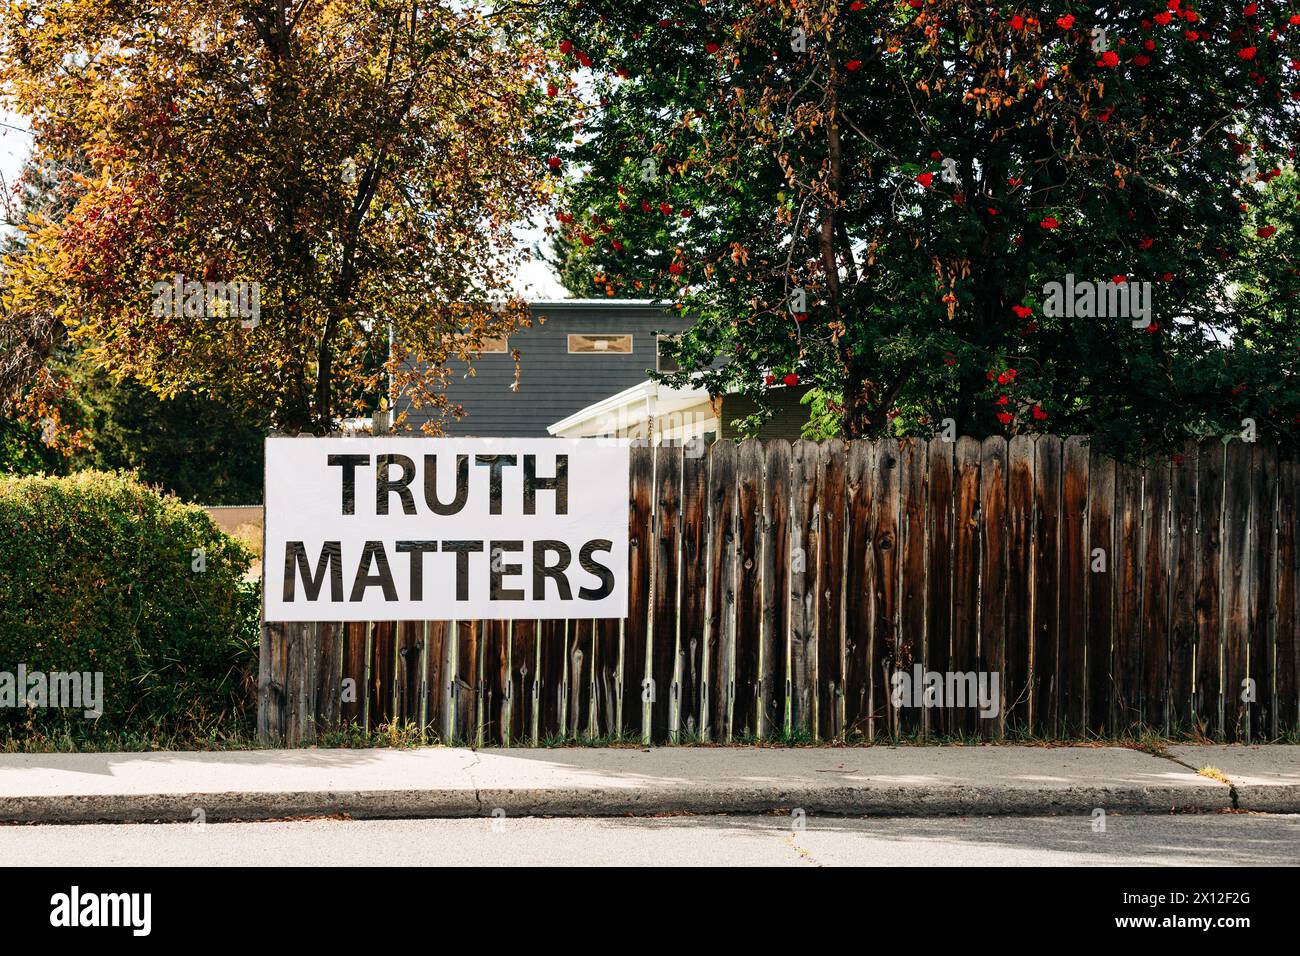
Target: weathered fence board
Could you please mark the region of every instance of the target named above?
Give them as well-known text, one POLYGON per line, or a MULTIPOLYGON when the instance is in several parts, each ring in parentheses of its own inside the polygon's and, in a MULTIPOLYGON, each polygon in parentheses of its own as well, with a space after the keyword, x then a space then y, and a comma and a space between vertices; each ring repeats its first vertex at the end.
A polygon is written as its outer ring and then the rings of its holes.
MULTIPOLYGON (((739 445, 737 462, 736 529, 737 538, 736 573, 736 605, 735 634, 757 635, 761 624, 762 610, 761 569, 763 541, 762 511, 763 453, 762 442, 750 440, 739 445)), ((750 739, 756 734, 759 694, 759 640, 734 640, 735 690, 732 718, 732 732, 735 737, 750 739)), ((684 639, 691 633, 683 630, 684 639)))
POLYGON ((483 681, 485 641, 484 622, 474 620, 460 622, 459 642, 457 648, 457 682, 458 694, 456 718, 457 722, 455 736, 458 741, 477 746, 483 744, 485 686, 483 681))
POLYGON ((1253 586, 1253 570, 1250 551, 1252 484, 1252 448, 1244 443, 1233 443, 1226 447, 1223 541, 1224 558, 1221 656, 1222 666, 1222 723, 1224 737, 1229 741, 1242 740, 1248 733, 1245 704, 1242 699, 1243 683, 1247 676, 1248 664, 1250 592, 1253 586))
POLYGON ((710 541, 709 556, 709 583, 706 600, 706 623, 701 708, 703 717, 702 734, 704 739, 721 742, 730 738, 730 716, 734 685, 736 589, 735 546, 735 518, 736 446, 728 444, 718 448, 711 458, 707 489, 707 524, 710 541))
MULTIPOLYGON (((540 622, 538 640, 540 648, 539 683, 539 736, 542 741, 563 736, 567 706, 568 636, 568 622, 548 620, 540 622)), ((632 699, 637 702, 636 712, 638 729, 640 721, 640 692, 639 687, 632 699)), ((641 672, 642 668, 635 668, 635 673, 641 672)))
MULTIPOLYGON (((1001 436, 985 439, 981 451, 980 483, 981 567, 980 593, 979 672, 1002 675, 1004 669, 1007 592, 1007 486, 1008 476, 1007 443, 1001 436)), ((980 731, 990 736, 998 737, 1002 735, 1004 713, 999 696, 996 713, 986 719, 981 712, 980 731)))
POLYGON ((1034 481, 1035 563, 1031 598, 1034 639, 1032 650, 1033 689, 1031 699, 1031 726, 1034 733, 1044 736, 1055 736, 1058 730, 1059 696, 1059 597, 1060 545, 1059 512, 1062 459, 1062 446, 1059 438, 1043 435, 1036 440, 1034 481))
POLYGON ((875 471, 872 494, 875 523, 873 563, 874 592, 871 625, 872 655, 872 716, 869 725, 871 735, 881 732, 896 734, 898 729, 898 715, 893 703, 890 675, 899 662, 899 618, 898 599, 899 583, 898 534, 900 487, 899 445, 896 441, 882 440, 877 442, 874 455, 875 471))
POLYGON ((344 625, 342 648, 342 685, 339 718, 342 725, 357 725, 365 722, 365 701, 367 697, 367 671, 366 667, 369 625, 363 622, 349 622, 344 625))
MULTIPOLYGON (((680 618, 681 622, 681 638, 678 644, 677 676, 678 690, 677 740, 682 741, 698 740, 703 724, 701 706, 703 697, 702 676, 709 564, 708 503, 709 460, 705 455, 687 456, 683 464, 680 576, 681 586, 680 618)), ((757 655, 759 641, 753 644, 757 655)))
POLYGON ((817 498, 820 475, 820 456, 818 443, 802 440, 793 443, 791 464, 791 539, 789 655, 791 683, 790 724, 795 734, 810 736, 814 733, 815 722, 813 689, 816 669, 818 552, 817 498))
MULTIPOLYGON (((931 440, 927 453, 929 467, 927 493, 927 526, 926 633, 925 666, 927 672, 946 673, 950 668, 953 621, 953 560, 954 452, 953 443, 938 437, 931 440)), ((925 733, 931 737, 941 737, 950 730, 946 708, 930 708, 925 711, 925 733)))
POLYGON ((1115 461, 1093 458, 1089 464, 1088 541, 1088 629, 1085 641, 1087 693, 1087 729, 1092 734, 1105 735, 1113 725, 1111 679, 1113 656, 1113 633, 1115 593, 1114 544, 1115 461))
POLYGON ((1143 529, 1142 538, 1143 560, 1143 615, 1140 635, 1142 676, 1139 688, 1141 724, 1164 731, 1168 725, 1167 701, 1168 673, 1168 628, 1170 569, 1168 562, 1169 533, 1168 506, 1170 486, 1170 461, 1162 459, 1145 468, 1143 487, 1143 529))
POLYGON ((1071 436, 1063 443, 1062 464, 1060 546, 1059 550, 1060 572, 1058 597, 1059 631, 1058 668, 1060 733, 1070 736, 1079 736, 1085 731, 1085 680, 1087 617, 1087 596, 1090 571, 1087 533, 1090 457, 1086 441, 1078 436, 1071 436))
POLYGON ((654 518, 655 542, 652 595, 651 677, 653 690, 650 711, 649 739, 656 744, 668 741, 674 694, 673 677, 677 652, 678 610, 678 559, 683 449, 679 446, 665 446, 656 449, 655 467, 656 505, 654 518))
MULTIPOLYGON (((869 442, 853 442, 847 450, 846 486, 846 535, 847 539, 845 608, 846 628, 845 728, 848 735, 867 734, 872 701, 871 626, 874 596, 871 583, 874 579, 874 523, 873 498, 874 445, 869 442)), ((769 489, 784 486, 784 475, 776 466, 769 451, 767 479, 769 489)))
POLYGON ((780 738, 837 740, 948 735, 1071 736, 1195 730, 1223 740, 1269 740, 1300 726, 1300 461, 1262 444, 1208 440, 1147 462, 1116 462, 1101 455, 1083 438, 1021 435, 1011 439, 721 443, 697 457, 680 447, 632 448, 629 496, 629 616, 623 620, 266 624, 259 658, 258 731, 261 740, 293 746, 325 741, 335 732, 421 729, 436 739, 457 743, 522 745, 620 735, 655 743, 780 738), (981 719, 977 700, 941 699, 922 707, 926 685, 895 704, 892 677, 917 665, 924 677, 996 672, 1001 680, 998 714, 981 719))
POLYGON ((1193 713, 1192 696, 1196 631, 1195 601, 1196 589, 1196 494, 1197 472, 1195 445, 1189 445, 1173 458, 1171 465, 1170 538, 1169 554, 1170 598, 1168 629, 1169 679, 1168 690, 1169 726, 1173 731, 1189 730, 1193 713))
POLYGON ((613 619, 596 620, 596 627, 593 713, 594 717, 593 737, 613 737, 617 735, 618 723, 618 700, 621 684, 621 622, 613 619))
POLYGON ((623 688, 619 730, 622 735, 641 739, 644 709, 643 690, 647 662, 651 564, 653 551, 651 531, 651 518, 654 489, 654 448, 641 446, 630 449, 629 482, 629 609, 623 644, 623 688))
POLYGON ((1034 508, 1035 440, 1033 436, 1021 435, 1013 438, 1008 444, 1007 563, 1007 595, 1003 685, 1006 704, 1005 728, 1012 733, 1027 731, 1029 724, 1029 699, 1032 688, 1030 665, 1034 631, 1032 607, 1034 565, 1034 508))
POLYGON ((572 739, 590 736, 591 706, 591 696, 594 649, 594 633, 593 620, 581 619, 570 622, 570 635, 568 645, 567 699, 566 710, 566 736, 572 739))
MULTIPOLYGON (((914 663, 924 663, 926 642, 926 525, 927 497, 926 488, 928 443, 911 439, 900 443, 899 476, 900 497, 899 512, 899 645, 897 665, 911 674, 914 663)), ((910 707, 900 710, 898 726, 901 733, 915 736, 923 731, 924 710, 910 707)))
POLYGON ((393 724, 395 717, 395 683, 397 666, 395 652, 397 647, 396 634, 397 626, 394 621, 374 622, 371 626, 369 638, 368 664, 370 676, 368 685, 369 691, 368 713, 370 727, 375 728, 393 724))
MULTIPOLYGON (((396 625, 396 648, 395 718, 403 726, 419 725, 422 704, 423 680, 424 626, 422 622, 401 622, 396 625)), ((326 663, 322 656, 322 664, 326 663)))
POLYGON ((1116 580, 1111 689, 1112 732, 1121 733, 1134 730, 1141 721, 1140 699, 1142 620, 1142 471, 1134 465, 1121 463, 1116 465, 1115 552, 1112 556, 1116 580))
POLYGON ((538 666, 536 632, 537 622, 530 620, 511 621, 510 650, 510 698, 508 727, 511 742, 517 744, 533 743, 535 738, 536 691, 538 666))
POLYGON ((1197 522, 1198 526, 1195 659, 1194 720, 1202 733, 1216 737, 1222 734, 1220 698, 1221 692, 1221 673, 1220 638, 1222 595, 1222 535, 1225 449, 1222 442, 1207 438, 1198 448, 1197 522))
POLYGON ((1274 660, 1276 645, 1276 606, 1277 582, 1275 576, 1275 522, 1278 467, 1276 450, 1270 446, 1256 445, 1253 449, 1251 517, 1251 556, 1252 566, 1249 617, 1248 669, 1249 687, 1248 712, 1248 736, 1255 741, 1271 737, 1274 712, 1274 660))
POLYGON ((1271 733, 1275 735, 1300 728, 1300 655, 1300 609, 1297 603, 1298 576, 1300 572, 1300 552, 1297 548, 1297 523, 1300 519, 1300 462, 1284 461, 1279 466, 1278 505, 1277 515, 1278 543, 1276 558, 1276 641, 1274 699, 1278 701, 1271 733))
MULTIPOLYGON (((980 550, 979 521, 981 444, 973 439, 961 436, 955 446, 955 496, 954 619, 951 646, 950 669, 955 672, 978 670, 979 576, 971 571, 978 568, 980 550)), ((947 719, 951 731, 955 736, 975 731, 974 711, 949 705, 947 719)))
POLYGON ((765 476, 763 492, 762 623, 759 636, 760 652, 760 716, 759 737, 764 738, 779 737, 785 732, 789 683, 787 644, 790 552, 789 531, 789 479, 791 450, 788 441, 771 441, 765 450, 765 476))

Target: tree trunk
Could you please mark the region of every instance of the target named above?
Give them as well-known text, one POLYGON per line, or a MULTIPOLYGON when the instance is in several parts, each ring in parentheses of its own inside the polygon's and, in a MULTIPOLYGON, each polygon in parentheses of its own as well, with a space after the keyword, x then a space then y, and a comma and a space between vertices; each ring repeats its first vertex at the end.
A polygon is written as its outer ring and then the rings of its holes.
POLYGON ((330 342, 328 338, 322 340, 318 351, 317 376, 315 395, 315 431, 319 434, 328 434, 332 429, 332 355, 330 342))

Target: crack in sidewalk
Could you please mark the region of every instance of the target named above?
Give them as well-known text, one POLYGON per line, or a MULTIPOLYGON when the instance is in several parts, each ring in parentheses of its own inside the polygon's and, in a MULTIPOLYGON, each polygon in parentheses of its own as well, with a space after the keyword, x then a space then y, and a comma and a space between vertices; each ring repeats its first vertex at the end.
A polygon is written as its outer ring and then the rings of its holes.
POLYGON ((815 859, 807 848, 802 846, 795 842, 796 838, 794 834, 786 834, 782 841, 793 850, 803 862, 815 867, 824 867, 824 865, 815 859))
POLYGON ((1226 784, 1228 788, 1232 811, 1239 810, 1239 795, 1234 783, 1225 773, 1221 781, 1214 777, 1201 773, 1201 769, 1190 764, 1174 755, 1163 751, 1153 753, 1147 750, 1152 756, 1175 763, 1186 768, 1198 776, 1226 784))
POLYGON ((481 815, 483 807, 481 792, 474 778, 473 769, 481 763, 481 755, 477 749, 471 749, 470 753, 473 755, 473 761, 465 768, 465 772, 470 781, 474 794, 474 799, 481 815))

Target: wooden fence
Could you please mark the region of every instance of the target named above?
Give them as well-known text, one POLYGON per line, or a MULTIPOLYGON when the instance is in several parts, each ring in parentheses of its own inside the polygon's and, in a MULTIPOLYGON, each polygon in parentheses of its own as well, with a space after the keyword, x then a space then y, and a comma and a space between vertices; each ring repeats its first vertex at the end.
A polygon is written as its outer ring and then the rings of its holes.
POLYGON ((630 614, 623 620, 265 625, 259 680, 259 736, 292 746, 349 723, 372 728, 395 723, 426 728, 445 741, 528 745, 568 738, 629 738, 658 743, 772 738, 833 740, 911 736, 1114 736, 1147 728, 1232 740, 1271 739, 1297 729, 1300 628, 1296 534, 1300 463, 1263 444, 1209 440, 1144 468, 1103 458, 1081 437, 1018 436, 1014 439, 718 443, 702 458, 672 447, 632 449, 630 492, 630 614), (1001 707, 986 719, 973 707, 893 707, 888 675, 917 664, 929 671, 999 673, 1001 707))

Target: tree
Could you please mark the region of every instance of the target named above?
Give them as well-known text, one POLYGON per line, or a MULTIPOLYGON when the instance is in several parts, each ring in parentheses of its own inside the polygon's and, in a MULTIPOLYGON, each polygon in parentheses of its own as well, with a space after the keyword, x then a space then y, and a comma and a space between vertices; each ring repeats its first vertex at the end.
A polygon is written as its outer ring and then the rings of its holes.
POLYGON ((75 205, 64 217, 43 216, 26 226, 27 252, 9 262, 5 315, 49 309, 101 368, 139 381, 164 399, 183 393, 215 396, 268 413, 279 429, 329 431, 341 415, 366 411, 383 390, 384 371, 418 403, 446 406, 436 387, 448 357, 471 358, 476 344, 519 320, 518 303, 489 307, 490 294, 504 283, 520 256, 510 228, 546 199, 549 179, 530 130, 549 102, 536 82, 540 61, 514 8, 406 0, 306 3, 283 0, 225 0, 190 6, 151 0, 33 0, 5 6, 0 15, 0 82, 18 110, 31 118, 41 161, 56 162, 84 154, 90 167, 75 205), (245 294, 240 323, 219 302, 227 282, 245 294))
POLYGON ((4 225, 10 230, 0 244, 0 298, 4 303, 0 319, 0 418, 11 441, 40 444, 42 448, 31 447, 32 454, 6 458, 14 464, 51 466, 63 452, 71 450, 73 431, 57 427, 69 408, 67 376, 56 369, 53 360, 67 345, 66 329, 50 304, 29 300, 18 302, 7 295, 15 264, 31 251, 26 229, 33 224, 61 219, 75 204, 87 166, 82 156, 63 166, 39 162, 29 157, 24 163, 20 177, 4 197, 4 225))
POLYGON ((39 428, 26 421, 8 417, 0 419, 0 473, 33 474, 37 473, 60 474, 66 472, 66 461, 44 441, 39 428))
POLYGON ((261 501, 264 472, 263 451, 264 425, 210 399, 184 394, 165 401, 133 381, 113 383, 106 374, 82 367, 75 370, 73 394, 79 403, 86 439, 84 449, 71 456, 70 464, 77 470, 132 471, 144 482, 187 500, 204 504, 247 504, 261 501))
POLYGON ((945 417, 972 436, 1042 429, 1090 433, 1112 450, 1174 445, 1192 435, 1237 433, 1248 416, 1270 437, 1294 441, 1300 404, 1295 367, 1300 328, 1293 164, 1300 93, 1300 14, 1279 4, 1195 5, 1057 3, 1051 14, 951 0, 929 2, 730 0, 696 8, 556 0, 548 6, 555 55, 572 70, 591 63, 591 77, 567 96, 584 96, 558 230, 600 240, 569 249, 619 285, 637 284, 699 317, 678 346, 681 375, 758 397, 785 383, 812 383, 846 437, 929 432, 945 417), (1078 314, 1052 300, 1051 285, 1072 276, 1111 295, 1153 284, 1150 320, 1078 314))
MULTIPOLYGON (((0 333, 11 337, 0 351, 0 472, 62 474, 78 469, 132 470, 143 480, 187 499, 210 504, 238 504, 261 499, 263 426, 212 400, 183 395, 166 402, 130 380, 118 382, 89 365, 81 349, 68 343, 63 325, 46 309, 34 309, 27 315, 0 322, 0 333)), ((57 220, 74 207, 89 168, 82 158, 67 166, 41 165, 28 159, 6 203, 5 222, 12 230, 2 244, 10 265, 30 250, 22 226, 33 220, 57 220)))
MULTIPOLYGON (((551 248, 543 251, 544 258, 552 268, 563 287, 577 298, 591 298, 634 299, 643 297, 643 284, 618 282, 605 272, 596 257, 588 254, 581 234, 571 234, 557 230, 552 227, 549 231, 551 248)), ((593 237, 587 236, 588 240, 594 241, 593 237)))

